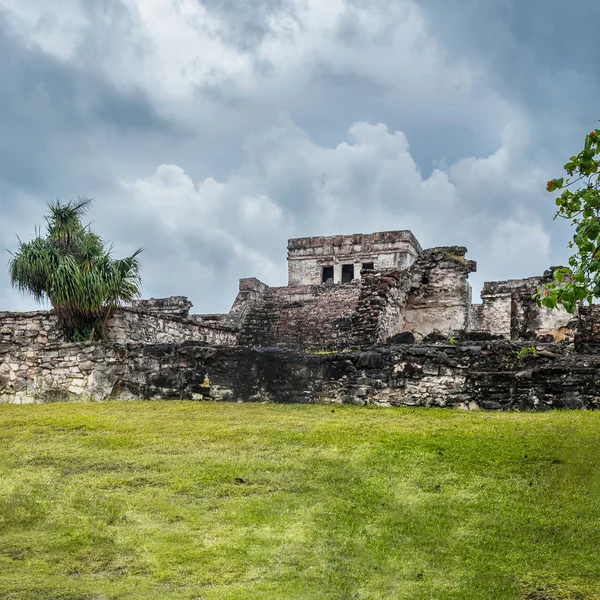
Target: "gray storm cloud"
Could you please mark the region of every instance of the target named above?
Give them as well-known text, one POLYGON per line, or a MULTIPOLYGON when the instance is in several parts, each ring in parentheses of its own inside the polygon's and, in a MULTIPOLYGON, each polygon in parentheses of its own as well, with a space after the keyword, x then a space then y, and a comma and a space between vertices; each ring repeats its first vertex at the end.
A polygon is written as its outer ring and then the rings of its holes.
MULTIPOLYGON (((51 11, 43 1, 0 0, 0 65, 0 210, 0 239, 4 248, 14 248, 17 236, 30 238, 49 200, 82 194, 97 199, 90 217, 97 231, 114 242, 117 254, 143 246, 144 290, 147 295, 189 294, 199 311, 226 311, 233 299, 239 277, 256 276, 273 285, 285 283, 285 244, 288 237, 410 228, 424 245, 465 244, 480 268, 471 280, 476 290, 484 280, 531 275, 567 259, 565 223, 553 222, 553 200, 544 190, 544 181, 555 174, 598 117, 591 99, 597 87, 594 54, 582 55, 577 39, 584 20, 564 19, 559 56, 538 29, 562 13, 559 3, 548 3, 542 15, 521 10, 519 2, 460 4, 434 1, 362 2, 357 0, 257 2, 250 11, 233 2, 112 0, 100 3, 67 1, 51 11), (552 72, 579 90, 571 104, 566 90, 552 81, 552 72)), ((0 309, 33 309, 33 303, 11 291, 7 271, 0 278, 0 309)))

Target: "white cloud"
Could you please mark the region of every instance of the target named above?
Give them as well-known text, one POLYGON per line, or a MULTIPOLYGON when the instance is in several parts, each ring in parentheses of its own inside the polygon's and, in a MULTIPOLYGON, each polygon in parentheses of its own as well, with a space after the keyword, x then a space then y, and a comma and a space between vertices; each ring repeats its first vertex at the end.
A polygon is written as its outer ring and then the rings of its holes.
POLYGON ((187 288, 179 292, 191 294, 199 308, 228 310, 238 276, 257 276, 272 285, 285 285, 285 250, 287 238, 298 235, 321 235, 411 228, 424 245, 468 245, 471 258, 479 260, 480 276, 474 280, 478 286, 483 278, 519 277, 538 273, 549 266, 550 232, 536 205, 516 193, 527 192, 529 197, 543 191, 543 173, 528 164, 518 168, 504 157, 511 151, 513 139, 507 134, 504 146, 490 157, 466 160, 423 177, 411 155, 405 134, 391 131, 383 124, 357 123, 350 128, 348 140, 331 149, 314 143, 303 130, 288 122, 254 137, 247 147, 246 161, 221 182, 209 178, 196 184, 179 166, 161 165, 153 175, 122 186, 127 197, 120 204, 129 206, 132 220, 142 213, 151 238, 142 242, 149 248, 159 248, 151 258, 169 261, 171 266, 153 267, 148 283, 151 288, 171 292, 159 279, 168 268, 171 276, 186 282, 187 288), (488 201, 475 204, 472 198, 486 198, 492 189, 494 197, 508 199, 491 214, 488 201), (186 277, 190 262, 198 265, 204 279, 197 281, 186 277), (212 271, 200 268, 209 264, 221 265, 212 271), (180 256, 186 256, 186 262, 179 263, 180 256), (230 296, 223 297, 224 288, 230 296))
POLYGON ((4 10, 10 23, 29 43, 38 45, 47 52, 64 59, 71 58, 77 46, 85 35, 85 31, 89 23, 80 9, 79 0, 60 0, 60 11, 55 3, 49 3, 45 0, 0 0, 0 12, 4 10))
POLYGON ((496 268, 500 266, 503 270, 514 269, 518 263, 531 261, 537 264, 541 263, 543 269, 549 267, 550 236, 544 227, 538 214, 526 211, 519 211, 516 215, 499 223, 493 232, 491 237, 493 254, 496 260, 495 264, 496 268))
POLYGON ((31 3, 12 0, 0 0, 14 14, 12 21, 29 40, 83 68, 100 68, 121 88, 141 87, 165 113, 201 127, 232 119, 257 111, 289 110, 293 113, 320 109, 335 110, 344 97, 331 92, 331 80, 363 80, 366 96, 377 94, 376 104, 419 122, 446 123, 450 121, 465 128, 485 127, 494 131, 514 115, 514 109, 493 90, 483 64, 465 57, 449 59, 445 48, 435 39, 416 0, 402 0, 392 3, 380 0, 363 5, 347 0, 291 0, 267 12, 260 24, 265 32, 249 45, 233 44, 235 13, 223 14, 196 0, 124 0, 82 11, 80 3, 70 0, 51 10, 40 0, 31 3))
MULTIPOLYGON (((146 292, 153 295, 190 294, 200 311, 226 310, 233 299, 238 276, 256 276, 272 284, 285 284, 285 247, 287 237, 411 228, 424 245, 467 244, 481 271, 472 278, 477 288, 482 280, 534 275, 561 258, 548 239, 564 240, 564 230, 551 222, 553 207, 542 187, 549 174, 540 165, 539 143, 532 139, 531 117, 490 77, 481 55, 452 53, 435 33, 417 1, 290 0, 282 3, 255 2, 245 14, 260 33, 240 40, 238 10, 218 11, 218 2, 190 0, 108 0, 99 4, 67 0, 49 5, 43 0, 0 0, 22 40, 60 58, 63 67, 102 73, 120 89, 144 89, 152 106, 174 123, 173 132, 111 132, 100 123, 76 135, 66 126, 45 141, 55 177, 39 184, 36 209, 2 221, 0 234, 20 231, 47 200, 62 192, 55 187, 63 174, 70 195, 75 177, 67 168, 87 148, 81 179, 102 179, 103 187, 73 191, 99 198, 93 218, 101 235, 114 241, 119 255, 144 245, 146 292)), ((77 107, 81 90, 74 86, 72 104, 77 107)), ((40 72, 24 70, 24 77, 40 77, 40 72)), ((6 198, 22 198, 17 188, 6 198)))

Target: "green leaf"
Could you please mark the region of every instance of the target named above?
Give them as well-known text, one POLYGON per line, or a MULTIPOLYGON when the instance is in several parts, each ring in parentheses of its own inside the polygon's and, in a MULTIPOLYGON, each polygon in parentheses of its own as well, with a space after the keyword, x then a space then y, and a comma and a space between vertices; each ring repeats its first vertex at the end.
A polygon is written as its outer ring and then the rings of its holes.
POLYGON ((86 199, 78 199, 62 204, 58 201, 49 205, 50 211, 46 218, 46 237, 39 236, 30 242, 21 244, 10 263, 11 279, 13 285, 22 292, 29 293, 38 301, 49 300, 70 339, 88 339, 93 328, 102 338, 102 323, 97 321, 107 304, 117 304, 130 301, 140 294, 140 267, 137 258, 139 251, 128 257, 118 260, 112 259, 110 249, 89 227, 82 224, 81 219, 88 209, 90 201, 86 199))

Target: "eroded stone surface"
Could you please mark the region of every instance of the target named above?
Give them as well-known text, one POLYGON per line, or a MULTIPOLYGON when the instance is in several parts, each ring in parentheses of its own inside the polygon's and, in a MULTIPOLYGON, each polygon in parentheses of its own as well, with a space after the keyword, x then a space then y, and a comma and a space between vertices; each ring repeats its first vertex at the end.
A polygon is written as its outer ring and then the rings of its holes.
POLYGON ((600 392, 597 383, 600 355, 576 353, 566 345, 536 345, 536 355, 519 353, 527 345, 505 341, 492 341, 479 344, 423 344, 387 346, 360 352, 316 352, 279 349, 252 349, 241 347, 211 347, 199 342, 158 345, 105 343, 97 344, 54 344, 37 347, 31 357, 20 347, 4 348, 0 356, 0 371, 3 375, 0 402, 25 403, 73 400, 140 399, 184 399, 258 402, 371 404, 385 406, 434 406, 473 410, 545 410, 553 408, 600 408, 600 392), (12 378, 4 373, 20 375, 12 378), (59 355, 50 359, 47 354, 59 355))
POLYGON ((290 286, 272 288, 254 278, 240 280, 240 291, 228 315, 189 315, 191 304, 185 296, 145 300, 112 311, 107 324, 108 343, 64 344, 53 312, 0 313, 0 402, 24 403, 90 399, 183 398, 237 401, 315 402, 415 406, 445 406, 465 410, 531 409, 596 407, 598 399, 595 380, 598 364, 595 354, 600 348, 600 311, 597 307, 581 308, 573 320, 565 311, 540 310, 531 296, 553 277, 550 269, 542 277, 486 283, 482 294, 483 304, 472 304, 468 277, 477 265, 466 257, 466 247, 454 246, 423 250, 409 231, 289 240, 290 286), (333 282, 321 283, 325 263, 332 264, 333 282))
MULTIPOLYGON (((239 292, 228 315, 188 315, 192 303, 183 296, 135 301, 131 307, 114 309, 107 323, 108 340, 151 344, 202 341, 215 346, 236 345, 325 350, 359 349, 385 343, 401 334, 412 335, 416 341, 463 339, 469 334, 496 336, 514 340, 560 341, 573 339, 570 317, 564 310, 539 309, 531 295, 553 277, 551 269, 541 277, 486 283, 482 295, 483 303, 472 305, 468 275, 476 269, 476 262, 466 259, 466 248, 459 246, 422 249, 410 231, 392 231, 369 234, 291 239, 288 244, 289 286, 272 288, 254 278, 241 279, 239 292), (322 268, 331 268, 332 280, 324 283, 322 268)), ((53 313, 38 312, 21 314, 0 313, 0 343, 19 343, 27 346, 50 343, 62 339, 53 313)))
POLYGON ((369 234, 361 234, 308 237, 288 240, 288 286, 318 285, 324 282, 322 269, 331 267, 332 283, 339 284, 343 279, 343 265, 348 267, 353 279, 360 279, 363 265, 372 264, 375 270, 407 269, 421 253, 421 246, 411 231, 388 231, 369 234))
POLYGON ((485 283, 481 294, 482 304, 474 306, 475 324, 474 329, 499 334, 509 339, 516 340, 535 339, 539 336, 543 336, 544 341, 552 341, 559 342, 572 335, 571 326, 572 315, 562 308, 550 309, 539 307, 532 297, 535 292, 553 280, 553 269, 549 269, 542 276, 511 280, 485 283))

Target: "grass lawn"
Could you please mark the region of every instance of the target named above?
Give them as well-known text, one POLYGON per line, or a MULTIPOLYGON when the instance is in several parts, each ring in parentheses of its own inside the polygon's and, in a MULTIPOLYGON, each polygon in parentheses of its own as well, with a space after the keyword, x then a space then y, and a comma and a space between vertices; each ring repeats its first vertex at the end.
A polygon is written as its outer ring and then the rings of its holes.
POLYGON ((0 406, 0 598, 52 600, 133 599, 274 600, 297 599, 490 599, 555 600, 600 598, 600 412, 470 413, 450 410, 166 402, 0 406))

